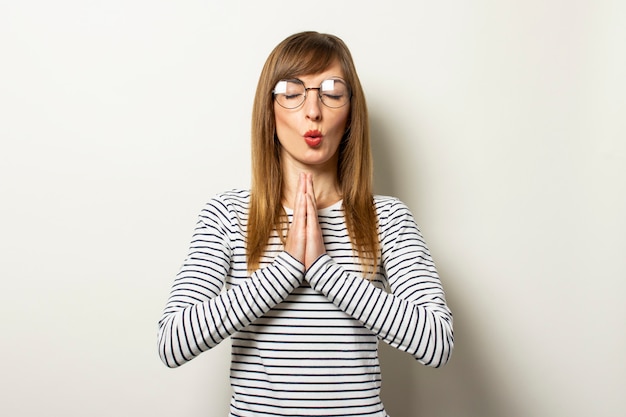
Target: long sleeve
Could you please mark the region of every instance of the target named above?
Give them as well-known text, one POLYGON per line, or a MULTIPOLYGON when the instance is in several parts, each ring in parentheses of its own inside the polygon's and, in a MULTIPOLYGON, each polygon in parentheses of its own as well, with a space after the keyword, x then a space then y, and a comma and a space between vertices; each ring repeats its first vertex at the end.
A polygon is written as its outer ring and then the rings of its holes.
POLYGON ((242 247, 243 237, 237 234, 238 224, 237 209, 224 200, 216 198, 209 202, 201 213, 193 236, 188 255, 175 279, 172 290, 158 325, 158 348, 161 359, 169 367, 177 367, 189 361, 202 352, 212 348, 234 333, 241 330, 282 301, 303 281, 304 266, 285 252, 278 253, 272 263, 224 291, 227 276, 232 268, 245 268, 245 255, 235 253, 234 246, 242 247))
POLYGON ((390 289, 389 293, 360 276, 347 271, 327 254, 321 256, 307 271, 305 277, 313 289, 322 293, 341 310, 358 320, 378 337, 397 349, 408 352, 425 365, 438 367, 448 362, 453 346, 452 314, 446 303, 443 289, 430 254, 419 230, 408 208, 398 200, 394 200, 378 213, 381 232, 381 262, 390 289))

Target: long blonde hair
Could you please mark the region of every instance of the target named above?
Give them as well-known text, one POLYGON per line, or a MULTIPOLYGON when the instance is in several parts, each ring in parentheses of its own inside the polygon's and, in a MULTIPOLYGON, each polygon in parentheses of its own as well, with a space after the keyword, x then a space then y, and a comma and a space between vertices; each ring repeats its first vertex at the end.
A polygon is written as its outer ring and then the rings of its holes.
POLYGON ((377 218, 373 201, 372 186, 373 165, 370 144, 369 120, 365 98, 350 52, 344 42, 336 36, 314 32, 302 32, 290 36, 276 46, 269 56, 262 70, 257 87, 253 108, 251 133, 252 167, 251 197, 247 233, 247 255, 248 269, 252 271, 258 268, 272 232, 276 229, 284 244, 288 221, 282 204, 283 188, 280 154, 280 144, 275 135, 275 119, 272 90, 277 82, 282 79, 322 72, 337 60, 341 65, 345 79, 351 88, 352 95, 346 132, 339 147, 338 170, 338 179, 342 194, 344 215, 348 232, 354 248, 366 272, 375 273, 379 253, 379 244, 377 228, 377 218))

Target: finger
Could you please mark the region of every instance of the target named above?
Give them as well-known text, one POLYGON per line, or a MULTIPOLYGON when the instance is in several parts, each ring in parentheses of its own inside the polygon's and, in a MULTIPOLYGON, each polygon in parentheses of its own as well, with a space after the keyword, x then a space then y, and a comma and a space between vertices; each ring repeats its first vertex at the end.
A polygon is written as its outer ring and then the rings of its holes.
POLYGON ((306 268, 310 267, 312 263, 324 253, 325 253, 325 245, 324 245, 322 232, 319 224, 313 196, 311 194, 307 194, 307 212, 306 235, 306 249, 305 264, 306 268))
POLYGON ((304 264, 305 262, 306 234, 306 213, 307 209, 306 196, 303 191, 305 183, 302 175, 299 180, 298 189, 293 206, 292 222, 289 228, 285 245, 285 250, 304 264))
POLYGON ((306 180, 307 190, 307 194, 310 194, 312 198, 313 204, 316 209, 316 203, 315 194, 313 180, 312 174, 307 174, 306 180))
POLYGON ((307 220, 306 224, 307 228, 311 231, 316 231, 321 230, 318 220, 317 208, 316 207, 314 197, 312 194, 306 194, 306 213, 307 211, 306 220, 307 220))
POLYGON ((305 224, 306 208, 306 203, 304 199, 304 195, 303 190, 305 185, 304 182, 304 178, 302 174, 300 174, 297 185, 296 192, 293 204, 292 226, 294 223, 303 225, 305 224))
POLYGON ((290 229, 295 235, 305 239, 305 231, 307 220, 307 208, 306 195, 302 193, 298 193, 296 196, 296 200, 294 206, 292 222, 290 229))
POLYGON ((297 192, 304 194, 306 194, 307 190, 307 177, 306 179, 307 174, 305 173, 300 173, 299 176, 298 183, 297 192))

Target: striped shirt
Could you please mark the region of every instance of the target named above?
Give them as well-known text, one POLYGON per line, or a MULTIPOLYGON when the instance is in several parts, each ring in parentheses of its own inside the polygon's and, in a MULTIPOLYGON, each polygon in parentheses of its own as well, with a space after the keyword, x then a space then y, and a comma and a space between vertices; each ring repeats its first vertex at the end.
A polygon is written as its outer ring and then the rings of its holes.
MULTIPOLYGON (((200 214, 188 255, 174 281, 171 293, 159 323, 158 344, 160 357, 168 367, 180 366, 229 337, 232 341, 231 383, 233 390, 229 417, 358 416, 387 417, 380 398, 381 378, 378 356, 378 339, 410 354, 425 365, 439 367, 449 360, 453 344, 452 315, 446 304, 443 290, 430 254, 409 210, 400 200, 389 197, 375 196, 374 201, 378 219, 381 258, 375 276, 364 280, 361 265, 353 250, 347 231, 340 202, 317 213, 327 251, 308 270, 286 252, 276 234, 271 237, 259 270, 250 274, 247 270, 245 244, 250 191, 234 190, 219 195, 210 200, 200 214)), ((293 212, 286 210, 290 221, 293 212)))

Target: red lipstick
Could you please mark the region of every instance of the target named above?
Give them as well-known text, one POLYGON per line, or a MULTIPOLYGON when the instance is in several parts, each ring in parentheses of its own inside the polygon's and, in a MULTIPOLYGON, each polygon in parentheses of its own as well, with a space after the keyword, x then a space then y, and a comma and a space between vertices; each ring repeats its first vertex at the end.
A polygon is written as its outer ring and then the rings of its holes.
POLYGON ((313 147, 319 146, 322 140, 322 135, 320 131, 318 130, 308 130, 304 135, 305 142, 310 146, 313 147))

